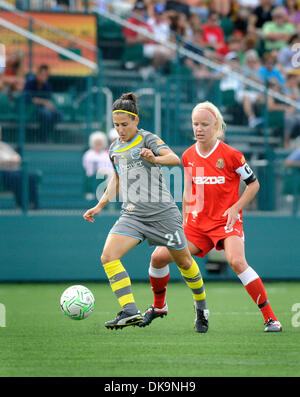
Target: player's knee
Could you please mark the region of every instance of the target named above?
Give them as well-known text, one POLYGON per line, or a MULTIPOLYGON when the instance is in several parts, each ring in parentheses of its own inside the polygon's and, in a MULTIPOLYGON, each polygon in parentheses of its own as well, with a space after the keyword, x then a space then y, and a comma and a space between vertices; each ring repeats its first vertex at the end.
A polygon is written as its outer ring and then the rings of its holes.
POLYGON ((177 266, 185 270, 191 269, 189 268, 191 267, 193 262, 193 258, 191 256, 187 256, 187 257, 183 259, 180 263, 177 263, 177 266))
POLYGON ((103 252, 100 259, 102 264, 105 264, 113 261, 118 259, 120 258, 116 258, 115 255, 109 253, 103 252))
POLYGON ((170 262, 168 257, 158 250, 156 250, 152 253, 151 258, 151 266, 158 269, 161 268, 162 268, 169 264, 169 262, 170 262))
POLYGON ((228 262, 231 267, 235 273, 239 274, 245 270, 247 266, 247 264, 244 258, 236 256, 237 257, 232 257, 228 258, 228 262))

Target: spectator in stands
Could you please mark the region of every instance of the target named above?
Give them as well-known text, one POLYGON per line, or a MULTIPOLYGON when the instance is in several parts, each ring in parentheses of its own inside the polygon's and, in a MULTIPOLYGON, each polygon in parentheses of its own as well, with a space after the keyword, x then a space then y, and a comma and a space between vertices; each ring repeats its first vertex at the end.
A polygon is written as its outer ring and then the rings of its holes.
POLYGON ((242 40, 239 34, 233 34, 235 35, 231 35, 228 40, 228 48, 229 52, 237 53, 238 55, 239 60, 241 64, 244 64, 245 51, 244 44, 245 44, 243 38, 242 40))
MULTIPOLYGON (((146 9, 146 13, 148 18, 153 18, 154 16, 154 8, 156 5, 163 6, 165 9, 166 7, 166 0, 142 0, 145 5, 146 9)), ((134 3, 141 0, 130 0, 134 3)))
POLYGON ((24 63, 24 53, 20 50, 16 50, 7 55, 6 61, 6 65, 3 76, 3 83, 4 87, 7 91, 9 97, 13 100, 14 98, 14 93, 23 91, 24 86, 25 82, 24 63))
POLYGON ((287 72, 285 85, 284 85, 282 89, 284 94, 293 100, 297 101, 300 105, 300 87, 299 89, 300 78, 298 74, 292 69, 288 72, 287 72))
MULTIPOLYGON (((292 134, 296 127, 300 127, 300 115, 296 111, 295 107, 286 104, 269 95, 268 100, 267 106, 268 108, 268 112, 279 111, 284 111, 284 134, 283 138, 284 142, 284 148, 289 150, 290 145, 290 141, 292 134)), ((269 88, 276 92, 283 93, 282 89, 278 83, 278 80, 273 78, 269 80, 269 88)))
MULTIPOLYGON (((147 19, 147 23, 151 28, 155 38, 156 39, 161 42, 168 42, 170 39, 171 30, 169 24, 169 20, 166 16, 165 12, 166 10, 165 6, 161 3, 157 3, 154 7, 154 14, 152 18, 147 19)), ((173 52, 166 47, 156 42, 152 44, 144 44, 144 50, 145 56, 152 59, 152 66, 155 72, 156 71, 167 66, 172 56, 174 55, 173 52)))
POLYGON ((300 148, 297 148, 289 154, 285 161, 285 166, 288 167, 299 167, 300 169, 300 148))
MULTIPOLYGON (((143 1, 138 1, 135 5, 131 16, 126 21, 130 23, 142 28, 151 33, 152 33, 152 29, 145 20, 146 18, 146 7, 143 1)), ((123 32, 127 46, 128 45, 143 44, 149 42, 149 39, 145 36, 124 26, 123 32)))
MULTIPOLYGON (((123 30, 127 46, 128 45, 143 45, 143 54, 145 58, 149 60, 150 65, 141 68, 140 72, 143 78, 145 79, 157 72, 163 71, 167 67, 172 55, 171 51, 170 51, 159 43, 150 39, 145 36, 125 27, 123 30)), ((154 17, 147 19, 146 15, 146 6, 144 2, 138 1, 135 5, 132 16, 127 21, 139 27, 143 28, 150 33, 159 41, 168 41, 170 37, 170 28, 165 13, 165 6, 161 3, 156 4, 154 8, 154 17)))
MULTIPOLYGON (((299 69, 299 64, 300 56, 296 54, 294 47, 294 45, 299 44, 300 42, 300 33, 299 36, 296 32, 290 39, 287 45, 280 50, 277 59, 278 66, 280 70, 284 73, 290 69, 300 70, 299 69), (298 62, 295 62, 295 58, 298 59, 298 62)), ((299 51, 299 47, 297 50, 299 51)))
MULTIPOLYGON (((255 105, 262 104, 265 98, 260 92, 249 86, 245 84, 241 84, 240 88, 236 93, 236 98, 237 102, 241 104, 244 112, 248 120, 248 126, 252 128, 256 127, 262 123, 263 119, 259 117, 256 117, 255 109, 255 105)), ((260 60, 256 51, 254 50, 250 50, 245 53, 245 64, 242 68, 242 73, 245 77, 260 83, 262 82, 259 70, 261 66, 260 60)))
POLYGON ((272 21, 264 23, 262 30, 265 41, 265 51, 273 51, 277 55, 282 48, 286 46, 291 37, 296 31, 295 27, 292 23, 287 20, 287 16, 286 11, 284 7, 275 7, 272 12, 272 21))
MULTIPOLYGON (((0 126, 0 176, 2 184, 2 189, 11 191, 14 193, 17 206, 23 208, 22 188, 23 178, 23 172, 21 168, 22 159, 18 153, 8 144, 2 141, 2 132, 0 126)), ((38 182, 39 178, 37 174, 30 172, 28 175, 29 191, 28 189, 29 197, 29 207, 32 209, 38 209, 39 205, 38 200, 38 182)))
POLYGON ((240 32, 242 36, 245 36, 248 30, 248 23, 251 13, 249 9, 245 7, 242 7, 237 10, 237 14, 236 17, 234 21, 234 30, 240 32))
POLYGON ((201 20, 205 21, 208 15, 209 11, 208 6, 208 2, 205 0, 186 0, 186 4, 188 4, 190 8, 190 12, 193 14, 197 14, 201 19, 201 20))
POLYGON ((260 83, 262 82, 260 72, 261 65, 261 61, 258 54, 256 50, 251 49, 251 50, 246 51, 245 56, 245 64, 242 68, 242 71, 245 76, 246 77, 250 78, 260 83))
MULTIPOLYGON (((198 101, 206 99, 207 93, 215 83, 215 80, 219 78, 205 65, 193 59, 183 56, 180 60, 184 65, 191 69, 193 76, 196 80, 197 90, 197 99, 198 101)), ((198 55, 206 57, 211 57, 210 50, 202 50, 202 38, 203 34, 202 30, 199 25, 197 29, 196 27, 193 32, 193 39, 190 41, 184 43, 183 47, 188 50, 198 55)))
POLYGON ((209 47, 213 49, 216 53, 224 56, 228 53, 228 49, 227 45, 225 41, 225 37, 224 33, 222 29, 219 25, 219 16, 217 12, 211 11, 207 19, 206 23, 202 25, 203 33, 203 44, 205 47, 209 47))
POLYGON ((107 149, 107 137, 102 131, 96 131, 90 135, 89 142, 90 149, 85 152, 83 156, 82 162, 85 172, 86 177, 85 182, 85 188, 86 198, 90 200, 95 198, 95 183, 97 178, 100 183, 100 179, 107 178, 109 179, 113 173, 113 167, 106 149, 107 149))
MULTIPOLYGON (((210 74, 207 67, 201 63, 185 56, 181 58, 181 62, 191 69, 194 77, 201 80, 205 78, 209 78, 210 74)), ((199 25, 197 29, 196 27, 193 32, 193 41, 184 43, 184 48, 198 55, 203 56, 207 53, 202 50, 202 43, 203 31, 199 25)))
POLYGON ((169 40, 170 36, 170 30, 169 21, 165 14, 166 8, 164 4, 160 3, 156 3, 154 6, 153 11, 153 16, 149 18, 147 18, 147 22, 152 28, 152 30, 154 34, 157 39, 165 42, 169 40))
POLYGON ((236 93, 241 87, 241 83, 239 79, 238 79, 231 73, 229 73, 233 71, 238 72, 240 72, 241 68, 238 55, 236 52, 228 52, 224 58, 224 63, 220 68, 221 74, 223 75, 220 82, 220 87, 221 91, 225 91, 234 90, 236 93))
POLYGON ((210 0, 209 5, 210 10, 215 12, 219 15, 223 17, 230 17, 232 12, 232 9, 234 2, 233 0, 210 0))
POLYGON ((264 83, 267 83, 269 80, 274 78, 278 80, 279 84, 282 85, 284 84, 284 77, 280 71, 276 66, 276 58, 271 54, 273 53, 265 53, 263 59, 263 64, 261 67, 259 71, 261 78, 264 83))
POLYGON ((188 4, 187 4, 185 0, 167 0, 166 3, 166 9, 167 11, 171 11, 171 13, 180 14, 182 13, 185 14, 186 18, 189 18, 190 14, 190 8, 188 4))
POLYGON ((246 8, 250 11, 252 12, 255 8, 259 6, 259 0, 236 0, 236 2, 239 8, 246 8))
MULTIPOLYGON (((154 69, 151 64, 151 60, 148 56, 147 49, 147 44, 153 45, 155 43, 142 33, 138 32, 126 27, 123 28, 123 33, 125 40, 126 46, 130 46, 138 48, 142 45, 143 56, 145 59, 149 58, 148 66, 141 69, 142 72, 145 72, 143 76, 145 79, 152 73, 154 69)), ((143 1, 137 1, 134 6, 131 16, 127 18, 127 22, 131 23, 137 27, 142 29, 146 32, 153 34, 153 31, 150 25, 146 22, 147 16, 147 10, 146 6, 143 1)))
POLYGON ((189 24, 189 23, 188 19, 184 13, 176 13, 174 14, 169 17, 171 22, 170 27, 173 34, 172 37, 172 41, 176 42, 176 40, 180 40, 184 41, 187 40, 191 40, 192 34, 192 30, 189 24))
POLYGON ((189 19, 188 18, 189 25, 192 31, 192 32, 196 30, 200 27, 201 27, 201 18, 199 14, 195 13, 191 13, 189 19))
POLYGON ((259 36, 255 33, 247 32, 247 33, 243 38, 243 48, 245 52, 252 49, 257 50, 259 46, 259 36))
POLYGON ((284 5, 288 18, 288 19, 291 23, 296 24, 300 22, 300 14, 299 7, 296 0, 286 0, 284 1, 284 5))
POLYGON ((248 32, 251 33, 255 33, 261 34, 263 25, 267 22, 272 21, 272 10, 274 9, 273 0, 260 0, 260 5, 259 5, 253 10, 249 19, 248 28, 248 32))
POLYGON ((28 103, 32 103, 35 107, 37 120, 40 122, 40 130, 41 134, 40 138, 42 142, 51 141, 51 140, 56 123, 60 122, 62 120, 62 116, 61 112, 56 109, 51 98, 52 91, 49 82, 49 69, 47 65, 43 64, 38 67, 36 75, 28 79, 25 85, 24 90, 26 95, 26 99, 28 103))

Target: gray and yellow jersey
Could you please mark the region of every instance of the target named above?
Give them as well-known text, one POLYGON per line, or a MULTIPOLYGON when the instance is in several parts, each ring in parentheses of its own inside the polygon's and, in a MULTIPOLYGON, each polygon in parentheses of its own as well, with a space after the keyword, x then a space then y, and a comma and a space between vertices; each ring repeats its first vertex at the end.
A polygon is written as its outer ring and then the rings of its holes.
POLYGON ((179 211, 171 194, 167 188, 160 165, 151 163, 139 155, 143 147, 149 149, 157 156, 161 148, 169 148, 158 136, 141 129, 133 139, 129 142, 123 142, 119 138, 111 144, 109 151, 109 155, 115 169, 119 176, 119 190, 121 198, 123 202, 122 209, 122 214, 127 214, 133 217, 147 221, 168 218, 170 215, 169 210, 179 211))

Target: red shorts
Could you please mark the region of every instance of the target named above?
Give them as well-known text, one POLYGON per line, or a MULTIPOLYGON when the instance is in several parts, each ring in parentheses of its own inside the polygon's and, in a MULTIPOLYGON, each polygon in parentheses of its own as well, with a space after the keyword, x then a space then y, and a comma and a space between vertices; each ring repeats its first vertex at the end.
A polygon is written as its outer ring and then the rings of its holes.
POLYGON ((218 250, 224 249, 224 241, 227 237, 235 235, 240 237, 244 240, 243 226, 242 222, 238 220, 233 227, 232 231, 226 231, 225 228, 226 225, 219 226, 214 229, 204 232, 190 225, 184 225, 184 231, 187 239, 200 249, 200 252, 195 256, 203 257, 214 247, 218 250))

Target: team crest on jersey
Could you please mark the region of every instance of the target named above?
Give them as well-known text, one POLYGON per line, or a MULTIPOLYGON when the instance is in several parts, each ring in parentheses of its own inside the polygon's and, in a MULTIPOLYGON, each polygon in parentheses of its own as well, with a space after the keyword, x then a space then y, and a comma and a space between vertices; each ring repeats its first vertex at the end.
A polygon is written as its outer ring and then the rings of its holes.
POLYGON ((225 159, 221 158, 217 160, 216 167, 219 169, 223 169, 225 164, 224 161, 224 160, 225 159))
POLYGON ((126 208, 126 210, 131 212, 132 211, 134 210, 135 206, 136 205, 134 205, 130 203, 129 203, 126 208))
POLYGON ((139 159, 140 157, 141 149, 139 148, 134 148, 136 149, 132 149, 130 153, 133 160, 134 159, 139 159))

